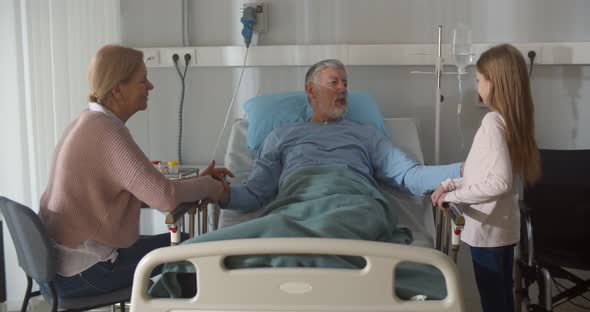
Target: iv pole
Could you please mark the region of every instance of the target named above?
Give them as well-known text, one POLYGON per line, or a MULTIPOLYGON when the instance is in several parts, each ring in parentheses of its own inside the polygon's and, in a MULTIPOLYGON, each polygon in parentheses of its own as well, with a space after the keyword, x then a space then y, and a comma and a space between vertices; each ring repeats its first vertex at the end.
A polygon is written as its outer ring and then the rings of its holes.
POLYGON ((440 131, 441 105, 444 100, 444 97, 441 93, 441 86, 442 74, 448 74, 443 72, 442 42, 442 26, 438 26, 438 36, 437 55, 435 61, 435 71, 433 72, 412 71, 409 73, 416 74, 423 74, 436 75, 435 106, 435 145, 434 147, 435 151, 434 164, 437 165, 440 163, 440 131))
MULTIPOLYGON (((442 26, 438 26, 438 36, 437 55, 435 61, 436 88, 435 93, 435 155, 434 164, 439 166, 440 160, 440 144, 441 106, 444 99, 441 89, 442 74, 452 74, 443 72, 442 41, 442 26)), ((459 235, 460 231, 464 223, 463 219, 461 211, 455 207, 451 207, 453 223, 452 227, 450 217, 443 215, 440 209, 435 209, 435 223, 436 227, 435 244, 435 248, 449 255, 449 244, 451 227, 460 230, 454 234, 459 235)), ((453 236, 453 258, 455 263, 458 250, 458 246, 454 242, 459 240, 457 236, 453 236)), ((431 72, 427 72, 413 71, 410 73, 427 74, 434 74, 431 72)))
MULTIPOLYGON (((440 157, 440 111, 443 98, 441 93, 442 63, 442 26, 438 25, 438 37, 437 56, 435 62, 436 88, 435 97, 435 165, 439 165, 440 157)), ((444 246, 447 239, 443 239, 443 231, 447 228, 446 219, 445 217, 444 220, 440 209, 436 209, 435 215, 436 233, 436 239, 435 246, 437 250, 441 250, 446 254, 445 248, 444 246)))
POLYGON ((438 26, 438 46, 437 48, 438 52, 435 63, 435 73, 437 81, 436 93, 435 98, 435 139, 435 165, 439 165, 440 161, 440 112, 441 106, 443 99, 441 92, 441 81, 443 69, 442 64, 442 26, 438 26))
MULTIPOLYGON (((453 235, 452 249, 453 253, 451 257, 456 264, 459 246, 460 234, 464 224, 463 214, 456 206, 450 207, 451 216, 442 216, 441 209, 436 209, 436 248, 446 254, 449 254, 449 245, 450 235, 453 235), (453 230, 453 234, 449 233, 453 230)), ((440 156, 440 110, 444 97, 441 93, 441 82, 443 71, 442 44, 442 26, 438 26, 438 52, 435 65, 435 73, 437 78, 436 95, 435 101, 436 105, 435 137, 435 164, 439 166, 440 156)))

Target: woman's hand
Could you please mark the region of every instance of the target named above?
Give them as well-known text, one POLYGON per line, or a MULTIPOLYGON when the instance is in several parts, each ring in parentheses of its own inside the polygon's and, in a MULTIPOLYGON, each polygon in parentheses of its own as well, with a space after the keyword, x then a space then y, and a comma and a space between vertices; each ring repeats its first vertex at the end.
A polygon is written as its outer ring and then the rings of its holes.
MULTIPOLYGON (((210 204, 216 204, 223 208, 225 206, 226 206, 229 200, 229 189, 226 189, 221 185, 219 189, 216 192, 206 199, 201 200, 198 207, 198 210, 201 211, 205 208, 210 204)), ((214 183, 218 183, 220 184, 222 183, 217 181, 214 183)))
POLYGON ((208 167, 200 173, 200 176, 206 176, 208 175, 219 181, 223 183, 223 186, 225 190, 229 190, 229 182, 224 178, 227 176, 234 177, 233 173, 229 170, 228 169, 223 167, 217 168, 215 168, 215 160, 212 160, 208 167))
POLYGON ((223 182, 215 180, 209 180, 214 184, 214 188, 213 190, 208 197, 203 200, 202 201, 202 202, 213 203, 217 203, 224 197, 224 193, 230 191, 226 189, 223 183, 223 182))

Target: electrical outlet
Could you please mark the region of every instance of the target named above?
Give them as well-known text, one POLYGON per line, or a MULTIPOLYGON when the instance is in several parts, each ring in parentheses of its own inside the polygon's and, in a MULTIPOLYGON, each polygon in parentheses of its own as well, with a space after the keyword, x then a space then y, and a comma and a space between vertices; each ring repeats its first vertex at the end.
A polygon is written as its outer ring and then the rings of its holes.
POLYGON ((527 63, 528 65, 529 61, 529 58, 528 53, 532 51, 535 52, 535 56, 534 61, 535 64, 540 62, 541 58, 541 48, 540 46, 528 45, 519 45, 515 47, 521 52, 527 63))
POLYGON ((147 67, 156 66, 158 66, 160 63, 159 53, 158 49, 143 49, 143 55, 144 63, 145 63, 147 67))
POLYGON ((167 48, 162 50, 162 54, 161 52, 162 57, 161 62, 162 65, 170 66, 174 66, 173 55, 177 54, 179 58, 178 61, 178 65, 182 67, 185 63, 184 55, 188 53, 191 57, 188 65, 190 66, 196 64, 196 50, 193 48, 167 48))
POLYGON ((263 33, 267 31, 267 23, 268 11, 268 7, 266 3, 259 2, 257 3, 245 3, 243 6, 242 10, 247 7, 254 7, 256 10, 256 24, 255 24, 253 29, 254 31, 259 33, 263 33))

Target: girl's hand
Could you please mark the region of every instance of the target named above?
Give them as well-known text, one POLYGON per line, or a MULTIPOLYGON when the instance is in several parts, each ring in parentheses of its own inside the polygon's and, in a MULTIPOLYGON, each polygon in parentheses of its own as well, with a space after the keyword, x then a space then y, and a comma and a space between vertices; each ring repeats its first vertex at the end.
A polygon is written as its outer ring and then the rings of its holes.
POLYGON ((436 205, 440 209, 446 214, 448 212, 449 208, 448 202, 446 200, 445 202, 446 193, 443 193, 438 199, 436 205))
POLYGON ((442 184, 431 194, 432 207, 438 206, 437 205, 439 197, 445 193, 446 193, 446 191, 442 184))
POLYGON ((207 207, 211 202, 212 201, 207 200, 203 199, 205 200, 201 200, 199 205, 198 210, 199 212, 203 211, 203 209, 207 207))

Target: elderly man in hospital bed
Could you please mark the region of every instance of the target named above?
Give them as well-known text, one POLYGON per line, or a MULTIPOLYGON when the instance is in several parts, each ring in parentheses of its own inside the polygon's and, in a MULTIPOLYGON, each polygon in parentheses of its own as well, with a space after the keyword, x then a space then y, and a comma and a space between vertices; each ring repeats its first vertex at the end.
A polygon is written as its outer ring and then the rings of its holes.
MULTIPOLYGON (((443 166, 425 166, 412 159, 392 143, 386 135, 371 125, 362 125, 342 118, 347 111, 347 74, 343 64, 336 60, 325 60, 312 65, 305 76, 305 89, 313 113, 309 121, 296 123, 274 129, 259 148, 252 170, 247 179, 240 185, 230 186, 219 203, 222 208, 245 212, 264 208, 264 213, 258 218, 199 236, 184 243, 246 238, 275 237, 324 237, 368 240, 408 244, 412 239, 411 232, 397 226, 395 207, 390 207, 380 191, 377 181, 417 195, 422 195, 435 189, 445 179, 461 176, 460 163, 443 166)), ((270 257, 259 256, 235 257, 230 265, 235 267, 246 266, 319 266, 358 267, 354 260, 341 257, 307 257, 282 255, 270 257)), ((160 281, 151 291, 155 296, 162 295, 163 288, 172 297, 178 296, 180 290, 174 275, 165 273, 160 281)), ((168 273, 192 271, 187 262, 167 266, 168 273)))

